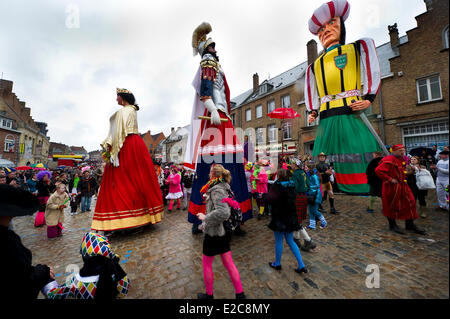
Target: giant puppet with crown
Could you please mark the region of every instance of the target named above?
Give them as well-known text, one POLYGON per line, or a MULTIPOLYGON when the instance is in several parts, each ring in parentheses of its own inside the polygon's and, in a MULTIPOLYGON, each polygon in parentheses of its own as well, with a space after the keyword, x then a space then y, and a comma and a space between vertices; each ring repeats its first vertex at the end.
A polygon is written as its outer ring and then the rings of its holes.
POLYGON ((382 149, 367 124, 361 120, 360 113, 369 107, 375 98, 381 83, 380 67, 376 52, 376 48, 373 40, 369 38, 364 38, 349 44, 345 44, 346 31, 344 23, 349 16, 350 10, 350 4, 345 0, 336 0, 325 3, 316 10, 309 21, 309 31, 318 36, 323 48, 323 53, 307 68, 305 83, 305 100, 307 109, 311 112, 308 119, 310 123, 320 115, 320 119, 312 156, 316 156, 323 151, 333 163, 336 174, 336 181, 340 190, 347 193, 356 194, 367 193, 369 189, 365 172, 368 164, 373 157, 372 153, 382 149))
POLYGON ((193 224, 193 234, 198 232, 197 226, 202 222, 195 215, 205 212, 205 205, 203 197, 200 191, 203 186, 208 183, 211 166, 215 163, 223 165, 225 169, 229 170, 232 176, 231 187, 236 199, 240 204, 243 215, 243 221, 247 220, 252 217, 251 206, 248 194, 243 162, 243 148, 236 135, 230 116, 230 92, 223 69, 219 63, 214 41, 206 36, 212 31, 211 24, 204 22, 193 31, 192 42, 194 56, 200 54, 201 60, 197 72, 192 83, 195 92, 190 131, 185 157, 185 166, 196 171, 196 177, 193 184, 189 208, 188 220, 193 224))

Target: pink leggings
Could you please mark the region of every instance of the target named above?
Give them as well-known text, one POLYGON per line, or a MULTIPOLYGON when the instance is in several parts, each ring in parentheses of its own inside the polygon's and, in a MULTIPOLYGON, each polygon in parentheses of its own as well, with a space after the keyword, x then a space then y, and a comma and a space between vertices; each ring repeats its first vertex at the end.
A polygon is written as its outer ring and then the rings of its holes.
MULTIPOLYGON (((228 272, 234 287, 236 295, 243 292, 243 290, 239 273, 234 263, 231 255, 231 251, 229 251, 220 255, 222 262, 224 266, 228 272)), ((209 295, 213 295, 213 286, 214 276, 213 272, 212 265, 214 258, 214 256, 209 256, 203 255, 203 269, 206 292, 209 295)))
MULTIPOLYGON (((173 209, 174 201, 175 200, 170 200, 169 206, 169 210, 172 210, 173 209)), ((181 208, 181 198, 177 199, 176 198, 177 204, 177 208, 181 208)))

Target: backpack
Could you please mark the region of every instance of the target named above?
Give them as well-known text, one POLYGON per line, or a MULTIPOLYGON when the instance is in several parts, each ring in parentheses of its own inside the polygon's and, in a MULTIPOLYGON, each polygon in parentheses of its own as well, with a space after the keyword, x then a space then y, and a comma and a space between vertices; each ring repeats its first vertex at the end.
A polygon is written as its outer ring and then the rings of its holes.
POLYGON ((226 231, 234 231, 238 226, 242 224, 242 212, 240 208, 239 204, 235 199, 233 192, 230 190, 228 190, 230 197, 222 199, 222 202, 224 202, 228 204, 231 210, 231 212, 229 218, 223 222, 223 225, 226 231))

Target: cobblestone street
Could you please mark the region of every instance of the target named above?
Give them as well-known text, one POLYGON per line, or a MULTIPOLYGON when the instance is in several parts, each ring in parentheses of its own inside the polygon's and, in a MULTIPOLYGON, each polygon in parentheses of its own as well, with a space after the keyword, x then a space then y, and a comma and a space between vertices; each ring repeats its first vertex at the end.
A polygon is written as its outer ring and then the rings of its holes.
MULTIPOLYGON (((449 253, 448 212, 435 210, 437 201, 435 195, 428 197, 428 218, 416 220, 418 226, 427 230, 428 234, 424 236, 414 234, 398 235, 389 231, 387 221, 380 213, 381 201, 375 203, 376 214, 365 213, 367 198, 336 195, 336 208, 342 212, 339 216, 324 214, 328 222, 328 228, 308 232, 318 246, 313 252, 302 252, 302 257, 310 273, 300 275, 294 272, 296 260, 285 242, 282 261, 283 271, 277 271, 269 267, 268 262, 274 260, 274 235, 267 227, 270 217, 265 217, 258 221, 255 217, 245 224, 247 235, 243 237, 234 237, 231 244, 233 258, 240 273, 244 290, 249 298, 449 298, 449 253), (366 288, 366 267, 371 264, 379 265, 380 274, 380 288, 366 288)), ((131 280, 131 287, 127 298, 181 298, 193 299, 198 292, 204 292, 202 268, 202 235, 191 235, 191 225, 187 221, 187 211, 175 211, 169 215, 166 211, 163 221, 135 235, 115 235, 110 239, 113 250, 121 256, 121 264, 131 280)), ((33 227, 34 216, 14 218, 14 229, 22 238, 23 244, 33 252, 33 264, 43 263, 53 267, 59 283, 63 283, 70 270, 67 266, 71 264, 83 266, 79 250, 83 234, 90 229, 92 212, 71 217, 67 209, 64 224, 65 229, 62 237, 52 240, 46 239, 46 227, 38 228, 33 227)), ((223 265, 217 256, 213 265, 215 278, 214 287, 215 298, 234 298, 234 289, 223 265)), ((399 222, 399 227, 404 228, 404 222, 399 222)), ((93 199, 92 210, 96 205, 93 199)))

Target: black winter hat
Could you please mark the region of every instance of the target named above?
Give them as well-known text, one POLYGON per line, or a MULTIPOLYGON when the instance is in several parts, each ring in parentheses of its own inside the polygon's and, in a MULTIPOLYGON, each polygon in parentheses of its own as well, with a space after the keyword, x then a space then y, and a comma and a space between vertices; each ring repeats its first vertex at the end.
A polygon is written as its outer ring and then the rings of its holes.
POLYGON ((20 216, 31 215, 35 213, 39 208, 39 202, 36 196, 29 192, 6 184, 0 184, 0 216, 20 216))

